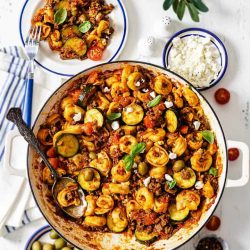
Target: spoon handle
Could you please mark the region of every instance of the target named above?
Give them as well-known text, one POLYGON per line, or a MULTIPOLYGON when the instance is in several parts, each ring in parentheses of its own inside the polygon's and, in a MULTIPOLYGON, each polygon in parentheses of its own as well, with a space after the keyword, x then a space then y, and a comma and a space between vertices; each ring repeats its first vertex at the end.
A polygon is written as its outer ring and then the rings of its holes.
POLYGON ((58 174, 57 173, 52 166, 48 160, 45 154, 40 148, 40 144, 38 140, 36 138, 32 130, 27 126, 22 117, 22 113, 20 108, 11 108, 8 112, 7 116, 6 117, 9 121, 13 122, 17 127, 20 133, 28 143, 28 144, 32 146, 41 157, 46 165, 48 166, 54 178, 56 179, 58 178, 58 174))

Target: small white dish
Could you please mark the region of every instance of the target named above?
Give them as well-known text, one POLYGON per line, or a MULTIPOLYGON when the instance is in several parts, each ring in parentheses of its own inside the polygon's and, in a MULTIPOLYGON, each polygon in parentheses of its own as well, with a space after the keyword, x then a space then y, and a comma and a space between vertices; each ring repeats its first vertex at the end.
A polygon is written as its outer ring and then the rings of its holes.
MULTIPOLYGON (((89 59, 83 60, 64 60, 60 59, 59 54, 55 52, 51 51, 47 42, 43 40, 40 44, 40 47, 36 59, 36 63, 49 72, 66 77, 71 77, 79 72, 102 63, 109 62, 116 60, 120 54, 124 47, 126 42, 128 31, 128 23, 126 11, 124 6, 122 0, 107 0, 107 4, 113 4, 115 8, 110 14, 111 23, 114 28, 114 33, 113 33, 108 45, 103 54, 102 60, 98 61, 93 61, 89 59)), ((20 15, 19 24, 19 31, 21 40, 23 45, 27 34, 30 28, 31 22, 32 17, 37 9, 41 8, 44 4, 44 0, 31 1, 33 0, 26 0, 24 4, 20 15)))
POLYGON ((221 66, 221 69, 218 74, 216 78, 210 82, 209 86, 205 87, 197 87, 197 89, 202 90, 208 89, 217 84, 223 77, 226 71, 228 63, 228 57, 226 49, 222 41, 213 33, 207 30, 199 28, 187 28, 189 29, 185 29, 181 30, 173 35, 168 41, 165 46, 162 59, 163 59, 163 64, 165 68, 167 68, 169 64, 169 56, 170 52, 173 47, 172 40, 177 37, 184 39, 188 37, 193 35, 196 36, 205 37, 203 38, 209 37, 214 47, 214 49, 218 51, 219 55, 219 62, 221 66))

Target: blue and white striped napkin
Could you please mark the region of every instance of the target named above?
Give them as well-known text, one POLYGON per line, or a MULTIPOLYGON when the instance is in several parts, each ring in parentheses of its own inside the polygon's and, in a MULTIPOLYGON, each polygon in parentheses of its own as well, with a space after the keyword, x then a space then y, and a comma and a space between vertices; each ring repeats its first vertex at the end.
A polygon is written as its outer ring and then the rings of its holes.
POLYGON ((0 139, 1 137, 0 146, 0 162, 3 156, 4 150, 5 135, 8 131, 14 129, 14 124, 5 119, 7 113, 10 107, 21 107, 24 101, 25 87, 25 77, 27 73, 28 67, 28 61, 24 59, 24 56, 22 52, 21 48, 14 46, 12 47, 4 48, 0 50, 0 139))
MULTIPOLYGON (((0 167, 2 162, 4 151, 5 137, 8 132, 14 128, 14 124, 10 122, 5 118, 10 107, 18 107, 22 108, 24 100, 25 88, 25 79, 28 69, 28 62, 25 58, 25 56, 21 48, 14 46, 12 47, 0 49, 0 139, 0 167)), ((41 218, 41 214, 35 204, 29 205, 25 198, 23 201, 22 197, 25 193, 27 198, 29 196, 30 192, 27 182, 24 177, 14 176, 9 176, 1 166, 0 171, 0 189, 1 195, 0 220, 0 236, 13 232, 18 228, 30 222, 41 218)))

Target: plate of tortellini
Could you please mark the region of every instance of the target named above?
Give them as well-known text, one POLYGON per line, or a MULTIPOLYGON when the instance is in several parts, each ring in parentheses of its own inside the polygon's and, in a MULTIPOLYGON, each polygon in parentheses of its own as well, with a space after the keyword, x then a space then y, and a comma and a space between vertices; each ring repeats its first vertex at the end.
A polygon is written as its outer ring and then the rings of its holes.
POLYGON ((36 1, 26 0, 22 9, 19 22, 19 31, 21 40, 23 44, 31 26, 41 26, 41 38, 40 47, 35 62, 48 72, 62 76, 69 77, 89 67, 97 65, 99 63, 109 62, 117 59, 123 48, 127 39, 128 25, 126 10, 121 0, 90 0, 86 1, 80 0, 42 0, 36 1))

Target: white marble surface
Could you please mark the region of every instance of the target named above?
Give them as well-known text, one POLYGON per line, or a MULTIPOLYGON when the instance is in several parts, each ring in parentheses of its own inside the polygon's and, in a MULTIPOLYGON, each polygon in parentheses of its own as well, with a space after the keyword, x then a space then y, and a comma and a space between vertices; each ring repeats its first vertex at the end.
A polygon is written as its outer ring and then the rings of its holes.
MULTIPOLYGON (((128 40, 120 59, 139 59, 136 44, 140 37, 150 35, 154 35, 154 23, 162 16, 167 14, 174 18, 176 30, 193 26, 205 28, 214 32, 224 41, 229 55, 229 65, 225 76, 218 86, 225 86, 231 93, 231 99, 230 103, 224 106, 220 106, 215 103, 213 95, 217 87, 204 92, 204 94, 213 106, 219 117, 223 126, 227 139, 239 140, 245 142, 250 146, 249 112, 250 94, 250 76, 249 72, 250 64, 249 58, 250 52, 250 34, 249 30, 250 24, 250 5, 248 0, 229 0, 225 1, 221 0, 214 0, 206 1, 210 8, 210 12, 201 16, 201 22, 197 24, 192 23, 188 15, 186 15, 182 23, 176 20, 171 10, 167 13, 162 10, 162 4, 163 0, 123 0, 129 16, 129 31, 128 40)), ((215 232, 227 241, 231 250, 249 250, 250 220, 249 212, 250 210, 250 183, 246 186, 241 188, 233 188, 225 190, 224 194, 216 213, 221 218, 222 224, 219 230, 215 232)), ((18 29, 18 20, 23 0, 0 0, 0 46, 20 44, 18 29)), ((0 249, 10 250, 23 249, 26 241, 33 232, 46 224, 45 220, 41 220, 33 223, 4 238, 0 238, 0 249)), ((144 59, 156 64, 162 65, 162 51, 164 44, 164 40, 158 41, 157 48, 154 54, 150 59, 144 59)), ((39 84, 45 84, 49 89, 53 89, 62 81, 54 76, 53 80, 42 72, 37 72, 43 77, 43 81, 39 84)), ((240 158, 238 161, 229 165, 229 177, 236 178, 240 176, 240 158)), ((193 249, 193 241, 180 249, 193 249)), ((208 233, 204 229, 202 233, 208 233)))

